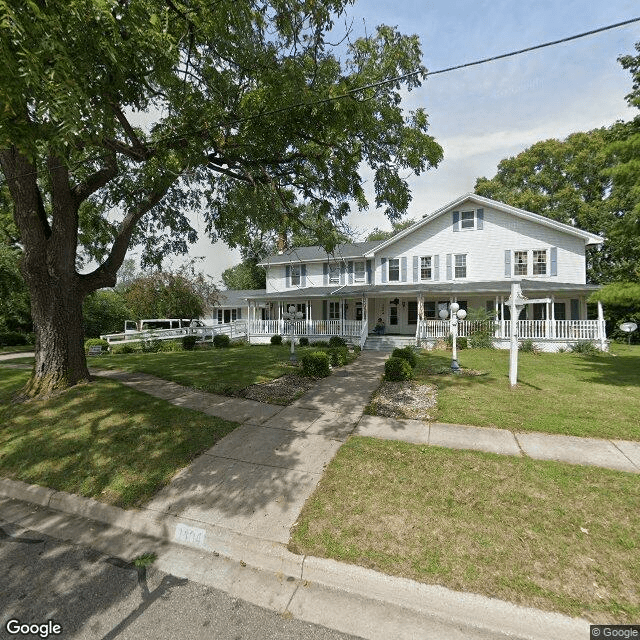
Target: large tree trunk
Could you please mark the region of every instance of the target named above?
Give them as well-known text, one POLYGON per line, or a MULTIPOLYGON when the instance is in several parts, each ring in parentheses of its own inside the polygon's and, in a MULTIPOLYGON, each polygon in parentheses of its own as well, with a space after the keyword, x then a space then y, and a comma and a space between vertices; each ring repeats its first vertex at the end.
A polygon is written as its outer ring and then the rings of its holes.
POLYGON ((82 307, 83 296, 78 289, 77 283, 71 283, 50 279, 30 284, 32 315, 36 334, 35 353, 35 368, 31 378, 23 391, 24 395, 28 397, 47 395, 53 392, 90 379, 84 349, 82 307))

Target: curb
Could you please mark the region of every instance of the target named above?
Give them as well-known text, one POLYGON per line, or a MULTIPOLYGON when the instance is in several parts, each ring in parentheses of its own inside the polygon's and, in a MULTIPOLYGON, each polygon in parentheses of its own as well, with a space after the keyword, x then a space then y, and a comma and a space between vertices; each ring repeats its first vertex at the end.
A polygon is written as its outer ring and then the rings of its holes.
MULTIPOLYGON (((570 637, 588 637, 589 621, 518 605, 482 595, 454 591, 438 585, 429 585, 380 573, 373 570, 328 559, 298 555, 290 552, 283 544, 240 534, 224 528, 150 510, 125 510, 84 497, 6 478, 0 478, 0 496, 26 502, 70 515, 88 519, 185 548, 225 558, 258 571, 296 578, 306 589, 297 588, 289 600, 288 610, 298 618, 333 628, 339 623, 343 631, 357 632, 356 620, 350 613, 343 622, 326 615, 336 615, 336 598, 341 596, 361 603, 382 624, 385 616, 405 611, 417 620, 418 627, 452 625, 459 629, 521 640, 565 640, 570 637)), ((373 623, 372 619, 359 621, 366 626, 373 623)), ((380 637, 374 630, 366 637, 380 637)), ((337 608, 344 609, 344 603, 337 608)))

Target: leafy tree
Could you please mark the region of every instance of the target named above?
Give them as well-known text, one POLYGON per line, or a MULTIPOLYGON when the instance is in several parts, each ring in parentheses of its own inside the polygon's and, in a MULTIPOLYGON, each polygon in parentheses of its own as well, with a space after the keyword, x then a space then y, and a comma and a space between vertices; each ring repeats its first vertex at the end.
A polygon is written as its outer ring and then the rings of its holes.
POLYGON ((248 289, 266 289, 266 272, 264 268, 257 265, 256 260, 246 260, 238 264, 223 271, 221 278, 226 289, 233 289, 237 290, 248 289))
POLYGON ((126 320, 131 318, 131 313, 128 308, 124 297, 119 292, 114 290, 105 289, 93 292, 86 297, 83 304, 84 335, 89 338, 96 338, 104 334, 122 332, 126 320))
POLYGON ((29 294, 19 267, 21 252, 16 248, 0 242, 0 331, 29 331, 31 327, 31 318, 29 308, 29 294))
MULTIPOLYGON (((401 109, 401 90, 419 86, 425 76, 418 39, 382 25, 371 36, 342 42, 339 58, 326 35, 344 15, 350 0, 220 0, 213 5, 209 0, 72 0, 63 2, 1 0, 0 58, 4 68, 0 92, 0 167, 9 189, 16 225, 25 250, 24 275, 29 288, 36 335, 35 372, 23 393, 36 395, 89 378, 82 343, 82 301, 90 292, 116 284, 116 275, 130 246, 141 245, 144 265, 158 265, 169 252, 184 252, 196 238, 185 211, 201 209, 210 237, 236 244, 250 225, 262 230, 290 229, 297 216, 296 202, 314 202, 323 218, 339 221, 350 211, 349 201, 364 209, 367 205, 359 170, 366 164, 374 171, 375 202, 394 220, 406 211, 411 195, 402 173, 419 173, 439 163, 443 151, 428 133, 427 115, 422 109, 406 114, 401 109), (89 257, 100 262, 90 273, 79 274, 77 260, 89 257), (416 71, 402 80, 370 85, 416 71)), ((319 226, 319 240, 329 245, 334 239, 319 226)))
POLYGON ((602 283, 628 277, 629 270, 634 268, 640 258, 640 239, 624 232, 624 221, 629 214, 624 193, 613 184, 609 171, 617 161, 608 148, 614 141, 627 139, 633 132, 635 124, 618 122, 610 127, 572 134, 564 140, 552 139, 536 143, 518 155, 501 161, 496 175, 492 179, 480 178, 476 181, 475 192, 480 195, 498 200, 604 236, 606 240, 601 247, 589 249, 586 276, 590 282, 602 283))
POLYGON ((418 221, 414 219, 407 219, 405 220, 392 222, 392 229, 388 232, 377 227, 371 232, 370 232, 366 238, 367 241, 385 240, 389 239, 401 231, 411 226, 418 221))

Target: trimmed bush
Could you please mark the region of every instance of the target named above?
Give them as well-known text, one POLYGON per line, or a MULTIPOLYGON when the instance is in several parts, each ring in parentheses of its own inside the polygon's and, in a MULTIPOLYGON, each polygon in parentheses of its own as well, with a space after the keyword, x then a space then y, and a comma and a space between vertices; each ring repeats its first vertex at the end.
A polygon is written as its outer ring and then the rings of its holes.
POLYGON ((344 347, 348 346, 346 341, 343 337, 339 336, 332 336, 329 340, 329 347, 344 347))
POLYGON ((410 346, 407 346, 402 348, 395 348, 390 356, 393 358, 401 358, 407 361, 413 369, 417 364, 417 358, 414 351, 410 346))
POLYGON ((218 334, 214 336, 213 341, 214 347, 219 348, 229 348, 231 341, 229 336, 225 334, 218 334))
POLYGON ((29 344, 28 335, 18 332, 10 331, 0 333, 0 346, 20 346, 29 344))
POLYGON ((406 359, 397 357, 390 357, 385 363, 385 379, 388 381, 401 381, 410 380, 412 377, 412 370, 410 365, 406 359))
POLYGON ((302 357, 302 372, 304 376, 316 378, 326 377, 330 375, 330 359, 328 354, 323 351, 316 351, 311 353, 307 354, 302 357))
POLYGON ((329 349, 328 353, 330 361, 331 366, 336 367, 344 366, 348 361, 348 349, 345 347, 335 347, 329 349))
POLYGON ((299 341, 299 345, 302 346, 308 346, 309 344, 309 339, 306 337, 301 337, 299 341))
POLYGON ((124 343, 125 344, 120 344, 112 346, 112 354, 128 354, 133 353, 137 351, 136 347, 132 344, 124 343))
POLYGON ((459 337, 456 342, 457 344, 457 348, 460 349, 467 349, 468 347, 468 341, 467 337, 459 337))
POLYGON ((189 351, 194 350, 197 340, 197 336, 191 335, 186 335, 182 337, 182 348, 189 351))
POLYGON ((95 346, 99 346, 102 348, 102 352, 108 351, 110 346, 107 341, 99 338, 92 338, 85 340, 84 346, 85 354, 89 354, 89 348, 95 346))
POLYGON ((271 344, 274 345, 281 345, 283 340, 282 336, 280 335, 273 335, 270 340, 271 344))
POLYGON ((182 340, 163 340, 160 344, 158 350, 162 352, 178 352, 183 350, 182 340))

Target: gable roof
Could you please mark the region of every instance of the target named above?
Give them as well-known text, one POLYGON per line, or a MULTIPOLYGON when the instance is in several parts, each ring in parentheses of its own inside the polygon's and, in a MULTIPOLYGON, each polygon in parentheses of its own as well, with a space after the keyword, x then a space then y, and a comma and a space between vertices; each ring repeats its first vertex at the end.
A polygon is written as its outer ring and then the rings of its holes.
POLYGON ((264 260, 257 264, 264 266, 282 264, 314 262, 330 260, 348 259, 362 257, 384 241, 374 241, 336 245, 333 254, 328 254, 324 248, 318 245, 305 247, 295 247, 287 250, 282 253, 269 256, 264 260))
POLYGON ((378 250, 385 248, 446 213, 468 201, 516 216, 581 238, 585 241, 585 245, 599 244, 604 241, 600 236, 528 211, 521 209, 487 198, 471 193, 467 193, 430 214, 425 214, 421 220, 375 247, 375 251, 369 251, 365 257, 373 257, 378 250))

